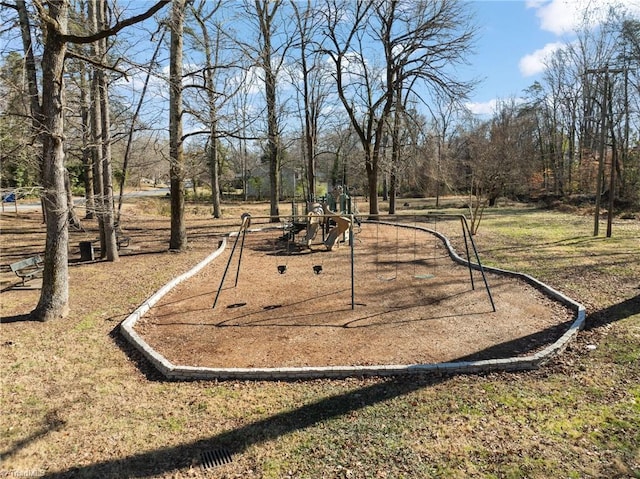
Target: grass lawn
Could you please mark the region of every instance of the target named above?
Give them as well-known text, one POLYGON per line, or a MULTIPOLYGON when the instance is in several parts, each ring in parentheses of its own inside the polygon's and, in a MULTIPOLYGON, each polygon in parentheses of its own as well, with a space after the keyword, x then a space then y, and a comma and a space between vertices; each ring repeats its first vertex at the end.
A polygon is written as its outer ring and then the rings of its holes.
MULTIPOLYGON (((23 316, 34 307, 40 291, 8 289, 0 294, 2 317, 0 345, 1 390, 0 475, 56 478, 199 477, 231 478, 640 478, 640 221, 615 220, 612 238, 592 237, 593 217, 512 205, 487 210, 476 239, 484 263, 530 274, 587 306, 587 326, 562 356, 538 371, 455 376, 274 382, 165 382, 120 338, 118 324, 156 289, 206 256, 216 244, 216 221, 207 217, 207 207, 189 206, 189 251, 179 254, 167 253, 169 220, 147 205, 145 211, 131 205, 126 223, 133 245, 144 244, 145 254, 124 255, 118 263, 71 264, 70 271, 71 313, 66 319, 47 323, 25 321, 23 316), (203 470, 198 463, 204 451, 224 451, 232 454, 232 462, 203 470)), ((3 280, 12 280, 8 266, 20 252, 41 250, 44 245, 43 226, 37 215, 0 214, 3 280)), ((243 210, 257 211, 266 205, 227 205, 224 215, 236 219, 243 210)), ((409 201, 423 213, 426 202, 409 201)))

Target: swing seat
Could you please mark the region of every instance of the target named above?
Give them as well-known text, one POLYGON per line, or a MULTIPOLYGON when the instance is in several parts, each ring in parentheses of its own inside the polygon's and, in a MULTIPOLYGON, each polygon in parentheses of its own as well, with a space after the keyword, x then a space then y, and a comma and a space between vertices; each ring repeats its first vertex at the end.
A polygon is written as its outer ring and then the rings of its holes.
POLYGON ((322 271, 323 270, 322 265, 314 265, 313 268, 314 273, 316 274, 320 274, 322 271))
POLYGON ((287 266, 285 265, 278 265, 277 268, 279 274, 284 274, 286 272, 287 266))
POLYGON ((244 302, 237 302, 239 303, 235 303, 227 305, 227 309, 234 309, 242 307, 246 305, 248 303, 244 302))
POLYGON ((413 276, 417 279, 430 279, 435 278, 435 275, 431 274, 420 274, 413 276))

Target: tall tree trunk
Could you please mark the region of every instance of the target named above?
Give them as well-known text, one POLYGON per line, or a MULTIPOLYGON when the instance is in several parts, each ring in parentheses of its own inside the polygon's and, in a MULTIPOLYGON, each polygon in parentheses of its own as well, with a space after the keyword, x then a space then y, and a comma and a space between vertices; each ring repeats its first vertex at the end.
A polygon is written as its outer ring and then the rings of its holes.
MULTIPOLYGON (((102 147, 104 140, 102 126, 102 107, 100 90, 99 69, 96 65, 92 69, 90 100, 90 108, 91 148, 95 213, 98 221, 99 238, 101 257, 105 257, 106 253, 106 240, 104 224, 105 198, 104 194, 103 169, 103 157, 104 151, 102 147)), ((89 0, 88 5, 88 13, 92 31, 97 33, 99 26, 99 15, 98 11, 99 7, 99 0, 89 0)), ((92 44, 92 54, 94 61, 100 62, 101 58, 99 41, 92 44)))
POLYGON ((400 124, 402 108, 402 90, 398 81, 395 93, 395 106, 392 129, 392 135, 391 168, 389 182, 389 214, 396 214, 397 181, 397 173, 401 160, 400 155, 401 151, 400 134, 400 124))
POLYGON ((295 11, 300 35, 300 61, 302 77, 303 89, 304 121, 304 152, 306 157, 306 161, 308 192, 308 202, 315 202, 316 192, 315 180, 316 176, 315 163, 315 154, 316 150, 318 129, 316 112, 318 105, 314 103, 312 98, 311 71, 307 63, 307 56, 310 55, 309 46, 310 41, 308 37, 309 33, 307 29, 311 7, 311 2, 308 0, 305 10, 302 14, 298 11, 295 1, 291 3, 295 11))
POLYGON ((184 169, 182 117, 182 70, 185 0, 174 0, 173 5, 171 25, 170 58, 170 116, 169 120, 170 152, 171 219, 171 229, 169 249, 173 251, 183 251, 187 245, 186 228, 184 214, 185 197, 184 199, 184 169))
POLYGON ((211 176, 212 199, 213 213, 214 218, 221 218, 222 214, 221 209, 220 184, 219 176, 220 166, 218 155, 217 123, 217 122, 213 117, 210 123, 212 131, 209 140, 209 160, 211 176))
POLYGON ((85 198, 85 219, 93 219, 95 216, 95 200, 93 178, 92 159, 90 141, 91 135, 90 120, 90 97, 91 95, 89 83, 87 81, 87 73, 83 63, 81 64, 80 71, 80 83, 79 87, 80 91, 81 125, 82 131, 82 161, 84 176, 85 198))
MULTIPOLYGON (((270 195, 270 214, 273 221, 279 221, 280 171, 281 167, 280 162, 279 134, 277 112, 276 85, 276 77, 270 66, 271 57, 269 49, 265 53, 265 88, 265 94, 267 106, 268 123, 267 127, 268 131, 267 133, 268 137, 267 154, 269 159, 270 195)), ((270 45, 265 48, 271 49, 270 45)))
POLYGON ((243 196, 243 200, 246 201, 248 200, 248 183, 247 160, 247 141, 244 137, 246 136, 244 113, 242 113, 243 117, 243 121, 242 132, 243 137, 240 141, 241 154, 242 160, 242 176, 243 196))
POLYGON ((270 197, 270 214, 272 222, 279 222, 280 181, 281 159, 277 104, 276 72, 272 63, 273 45, 272 47, 273 20, 278 9, 282 4, 281 0, 255 0, 254 4, 260 28, 261 40, 259 55, 259 65, 264 72, 265 99, 267 112, 267 139, 266 154, 269 165, 270 197))
MULTIPOLYGON (((368 182, 369 200, 369 219, 374 220, 379 220, 379 214, 378 193, 377 189, 378 171, 378 162, 369 159, 365 163, 365 169, 368 182)), ((374 154, 370 151, 366 152, 367 156, 374 154)))
POLYGON ((64 173, 64 181, 67 198, 68 211, 69 211, 68 217, 69 221, 69 225, 79 230, 83 230, 83 228, 75 210, 73 203, 73 199, 72 188, 70 178, 69 171, 65 168, 64 173))
POLYGON ((205 87, 207 94, 210 132, 209 139, 209 164, 211 181, 213 216, 219 219, 222 215, 221 208, 220 185, 220 167, 218 155, 218 128, 216 98, 214 83, 216 60, 220 50, 219 39, 219 33, 216 38, 216 43, 214 52, 212 52, 211 44, 209 34, 205 24, 198 16, 195 16, 201 27, 205 52, 205 64, 206 68, 204 73, 205 87))
MULTIPOLYGON (((103 69, 97 71, 100 97, 102 130, 102 145, 103 155, 102 172, 103 188, 102 188, 104 200, 103 206, 104 210, 103 222, 105 242, 105 251, 100 253, 102 257, 106 256, 107 261, 116 261, 119 259, 114 224, 114 208, 113 185, 110 126, 110 106, 108 94, 108 88, 106 76, 103 69)), ((102 30, 106 27, 105 15, 106 4, 105 0, 99 0, 99 6, 97 10, 98 18, 98 24, 102 30)), ((104 38, 97 42, 100 52, 100 56, 103 61, 106 56, 106 46, 107 40, 104 38)))
POLYGON ((59 32, 64 35, 67 29, 68 5, 67 1, 49 2, 48 13, 59 30, 51 23, 46 23, 46 39, 42 59, 42 107, 44 132, 42 136, 43 146, 43 166, 42 173, 44 207, 46 212, 46 242, 42 288, 38 304, 32 312, 33 318, 43 321, 66 316, 69 311, 68 264, 68 208, 64 182, 64 161, 65 155, 63 147, 64 129, 64 99, 63 78, 66 43, 60 37, 59 32))
POLYGON ((392 169, 390 174, 389 183, 389 214, 395 214, 396 212, 397 183, 397 176, 395 171, 396 169, 394 165, 392 165, 392 169))
POLYGON ((16 5, 18 12, 21 29, 22 41, 25 54, 25 73, 27 77, 27 83, 29 94, 29 102, 32 119, 32 130, 35 136, 41 135, 42 131, 42 108, 40 102, 38 89, 36 65, 34 56, 31 32, 31 26, 27 10, 24 0, 16 0, 16 5))
MULTIPOLYGON (((25 54, 25 73, 27 80, 29 95, 29 102, 31 117, 31 124, 32 134, 42 145, 42 136, 45 132, 43 123, 42 106, 40 101, 38 89, 37 74, 31 31, 31 24, 26 6, 24 0, 16 0, 16 6, 20 24, 23 47, 25 54)), ((43 158, 40 154, 37 162, 40 173, 40 181, 42 184, 43 164, 43 158)), ((40 198, 43 217, 43 222, 46 223, 46 211, 43 197, 40 198)))

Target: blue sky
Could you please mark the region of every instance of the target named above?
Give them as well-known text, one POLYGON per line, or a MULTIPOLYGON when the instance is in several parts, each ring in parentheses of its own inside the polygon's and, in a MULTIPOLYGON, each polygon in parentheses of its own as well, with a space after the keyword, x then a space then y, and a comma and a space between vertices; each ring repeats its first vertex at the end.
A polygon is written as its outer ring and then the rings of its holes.
MULTIPOLYGON (((472 112, 484 116, 494 113, 496 102, 522 96, 524 91, 543 76, 545 56, 576 38, 575 30, 584 17, 584 11, 588 9, 596 27, 609 5, 624 5, 636 18, 640 18, 640 0, 468 0, 478 28, 476 44, 476 53, 468 58, 469 66, 464 68, 456 67, 458 76, 462 80, 476 78, 482 81, 471 94, 467 105, 472 112)), ((158 98, 166 98, 167 90, 165 80, 155 79, 158 98)), ((142 76, 129 83, 124 82, 129 89, 141 88, 142 76)), ((123 0, 131 9, 140 6, 139 0, 123 0)), ((147 54, 153 49, 143 42, 140 47, 147 54)), ((136 36, 136 29, 131 35, 136 36)), ((166 51, 163 58, 166 62, 166 51)))
POLYGON ((470 59, 472 72, 476 71, 483 81, 472 95, 472 102, 480 104, 485 104, 495 99, 521 95, 522 90, 534 83, 536 75, 525 75, 520 71, 519 64, 522 58, 547 44, 556 41, 555 34, 543 31, 539 26, 539 20, 532 8, 527 8, 525 1, 494 1, 482 0, 474 2, 476 17, 479 27, 476 54, 470 59))
POLYGON ((594 13, 595 24, 601 18, 606 6, 616 3, 623 5, 636 14, 640 13, 640 0, 525 0, 476 0, 472 2, 479 28, 476 53, 470 60, 469 73, 485 79, 471 95, 469 107, 477 114, 490 114, 497 98, 504 100, 521 96, 523 91, 540 78, 544 67, 543 61, 546 54, 575 39, 574 30, 585 9, 603 9, 594 13))

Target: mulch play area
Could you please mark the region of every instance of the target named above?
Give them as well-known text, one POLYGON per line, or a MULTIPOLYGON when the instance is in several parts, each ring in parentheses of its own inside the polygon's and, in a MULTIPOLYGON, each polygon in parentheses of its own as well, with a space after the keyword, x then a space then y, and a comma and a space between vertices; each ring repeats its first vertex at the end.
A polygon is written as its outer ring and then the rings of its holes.
MULTIPOLYGON (((486 275, 491 298, 480 273, 454 262, 441 239, 422 229, 402 228, 391 224, 363 223, 354 227, 353 251, 348 241, 327 250, 319 233, 309 248, 304 243, 304 231, 289 242, 282 228, 252 226, 236 237, 231 236, 223 253, 201 271, 169 292, 136 324, 135 329, 154 348, 174 364, 218 368, 329 366, 435 363, 463 360, 493 359, 530 354, 556 340, 570 325, 574 315, 571 310, 520 279, 491 273, 486 275)), ((459 254, 464 255, 464 245, 454 223, 448 227, 459 254)))

